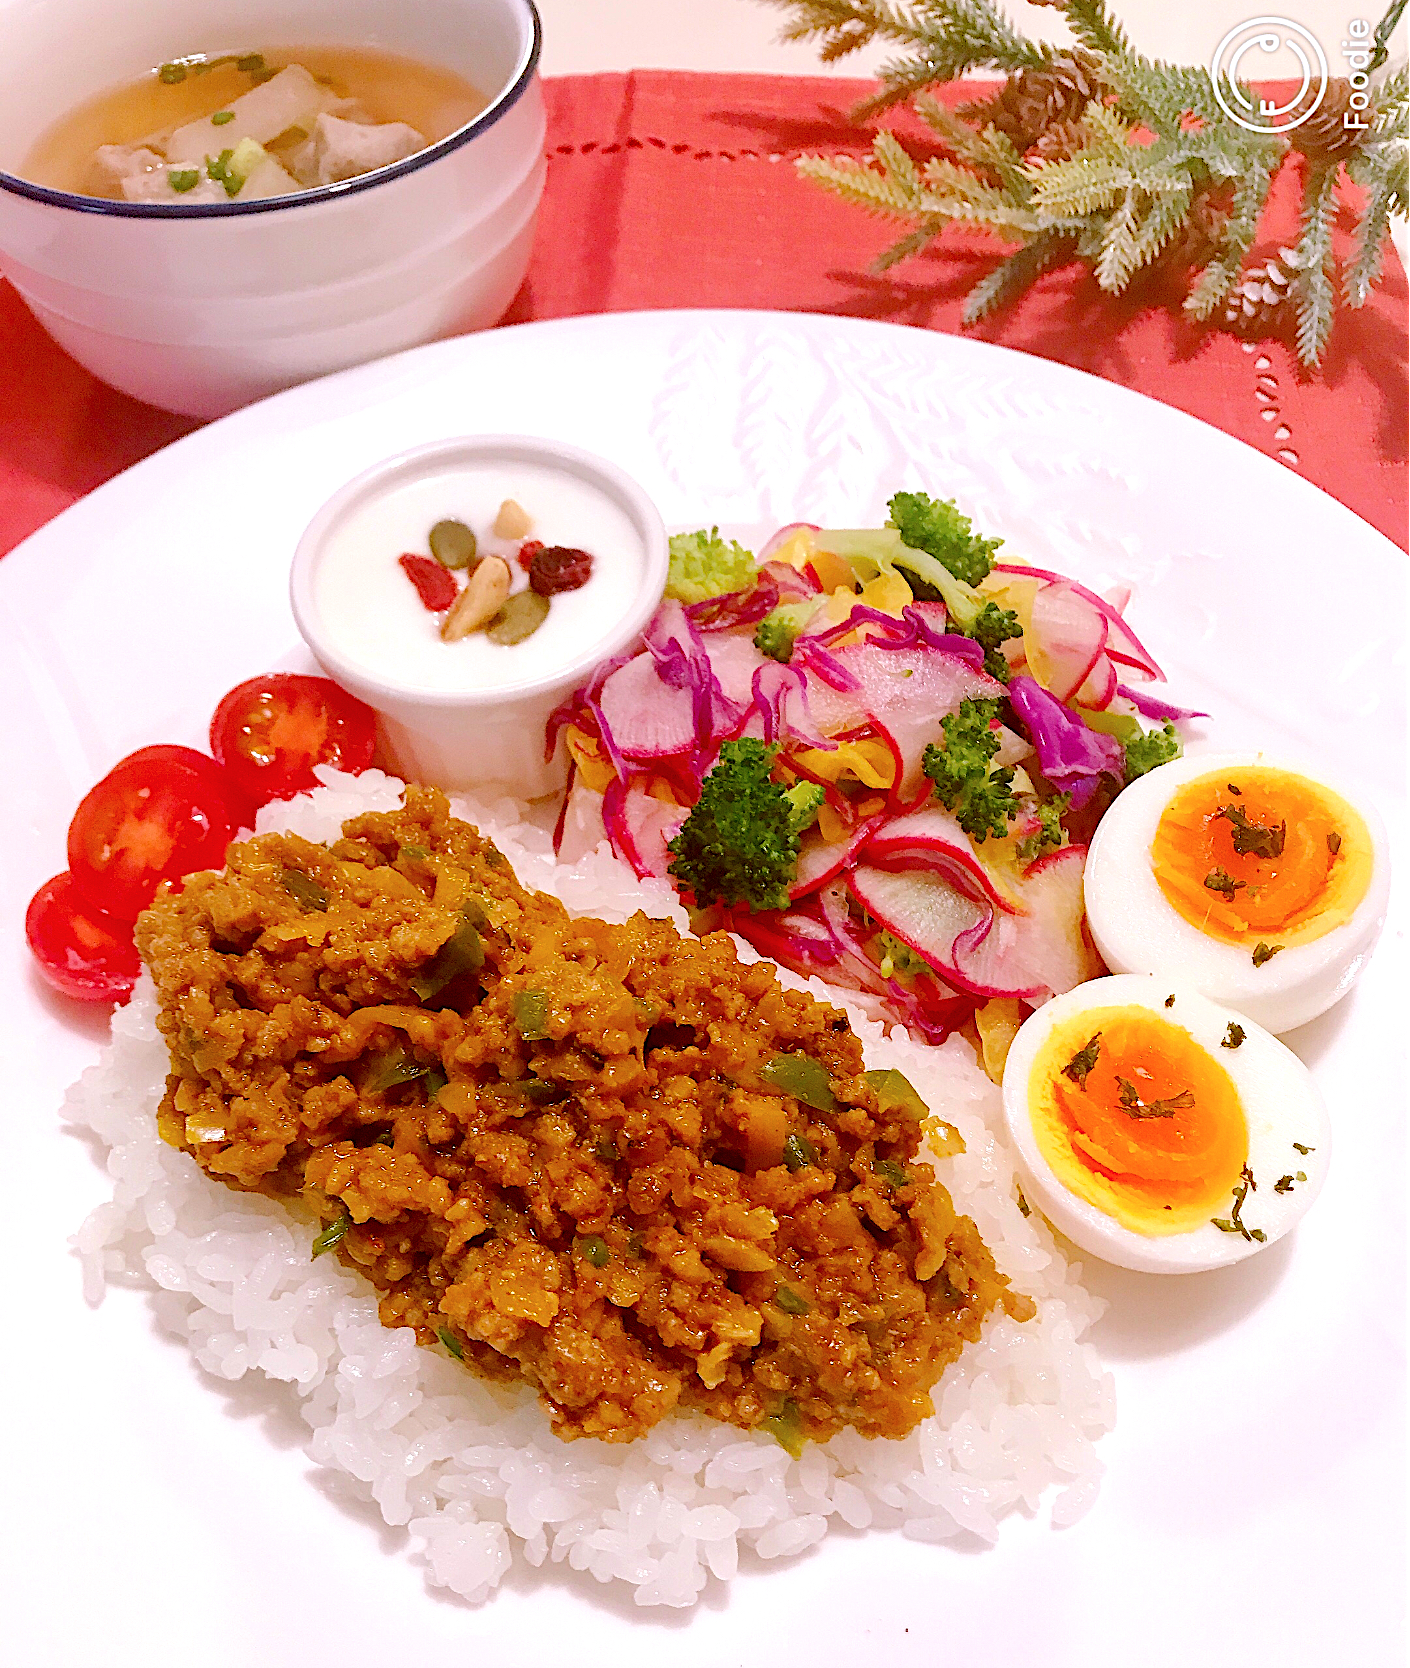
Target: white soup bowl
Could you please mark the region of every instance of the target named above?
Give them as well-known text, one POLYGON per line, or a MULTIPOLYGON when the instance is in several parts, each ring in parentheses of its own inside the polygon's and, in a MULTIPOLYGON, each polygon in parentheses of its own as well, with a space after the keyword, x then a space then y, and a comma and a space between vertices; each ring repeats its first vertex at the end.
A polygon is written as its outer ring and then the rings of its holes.
POLYGON ((5 42, 4 96, 0 103, 0 267, 50 335, 96 377, 136 397, 180 414, 214 417, 292 384, 445 336, 492 325, 503 315, 525 276, 545 173, 543 105, 537 71, 541 33, 532 0, 421 0, 393 7, 384 0, 156 0, 115 8, 84 0, 0 0, 0 36, 5 42), (16 172, 38 136, 67 110, 166 61, 203 51, 281 49, 305 45, 371 46, 456 71, 490 101, 469 123, 414 156, 349 181, 249 203, 129 203, 78 195, 29 183, 16 172))

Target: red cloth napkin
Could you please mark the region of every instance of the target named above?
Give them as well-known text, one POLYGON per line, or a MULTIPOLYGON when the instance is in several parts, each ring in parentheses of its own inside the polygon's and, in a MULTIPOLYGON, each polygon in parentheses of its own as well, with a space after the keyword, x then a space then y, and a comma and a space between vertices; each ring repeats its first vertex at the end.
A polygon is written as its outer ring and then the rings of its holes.
MULTIPOLYGON (((958 333, 964 294, 993 261, 996 246, 986 235, 951 227, 932 250, 878 277, 866 268, 897 231, 797 176, 792 161, 806 152, 865 154, 870 137, 847 122, 846 111, 870 84, 826 79, 644 71, 548 80, 549 174, 530 274, 506 322, 631 309, 741 307, 827 312, 870 317, 958 333)), ((1385 280, 1365 309, 1341 314, 1321 373, 1304 374, 1284 341, 1252 343, 1189 323, 1178 310, 1179 289, 1157 281, 1114 301, 1077 265, 1051 273, 1018 303, 972 333, 1098 374, 1198 416, 1294 468, 1403 546, 1407 545, 1407 295, 1404 269, 1390 251, 1385 280)), ((195 426, 105 389, 49 342, 8 285, 0 284, 0 551, 12 545, 98 483, 195 426)), ((1293 181, 1283 180, 1270 210, 1267 254, 1296 232, 1293 181)))

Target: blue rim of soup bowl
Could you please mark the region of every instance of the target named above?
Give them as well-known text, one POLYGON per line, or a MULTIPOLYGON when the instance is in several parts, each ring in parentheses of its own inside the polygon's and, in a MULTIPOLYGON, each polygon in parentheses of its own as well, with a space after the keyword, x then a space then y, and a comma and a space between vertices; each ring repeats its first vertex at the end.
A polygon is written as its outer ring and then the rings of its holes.
POLYGON ((533 0, 525 0, 533 33, 524 63, 504 90, 471 120, 446 137, 400 161, 373 170, 352 179, 249 202, 181 204, 119 201, 64 191, 39 185, 0 169, 0 188, 50 206, 93 215, 168 220, 234 217, 314 205, 343 198, 413 172, 444 157, 488 129, 517 103, 529 86, 538 67, 542 46, 542 24, 533 0))

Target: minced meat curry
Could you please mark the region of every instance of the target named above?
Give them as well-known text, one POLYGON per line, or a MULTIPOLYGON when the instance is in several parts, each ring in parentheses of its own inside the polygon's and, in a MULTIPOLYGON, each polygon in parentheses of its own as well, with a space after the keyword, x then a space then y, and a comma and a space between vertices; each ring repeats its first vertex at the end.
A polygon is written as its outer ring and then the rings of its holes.
POLYGON ((323 1224, 318 1241, 376 1284, 382 1318, 497 1378, 524 1378, 540 1392, 560 1436, 631 1440, 678 1406, 773 1434, 791 1450, 850 1425, 866 1435, 900 1436, 931 1412, 930 1388, 995 1305, 1026 1319, 1033 1304, 1009 1290, 971 1220, 958 1214, 919 1151, 926 1112, 899 1073, 864 1073, 861 1048, 841 1011, 780 986, 770 964, 741 965, 726 934, 693 939, 640 914, 623 925, 569 917, 558 901, 522 889, 505 859, 433 791, 408 789, 406 810, 353 818, 330 848, 288 834, 233 846, 226 872, 194 875, 139 920, 138 946, 157 983, 172 1068, 160 1113, 161 1133, 222 1182, 308 1204, 323 1224))

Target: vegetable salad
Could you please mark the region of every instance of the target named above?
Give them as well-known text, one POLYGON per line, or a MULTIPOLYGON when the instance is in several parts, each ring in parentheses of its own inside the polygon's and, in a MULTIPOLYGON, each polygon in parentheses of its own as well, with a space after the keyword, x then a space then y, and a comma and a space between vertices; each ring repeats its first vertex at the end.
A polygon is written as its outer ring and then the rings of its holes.
POLYGON ((604 664, 552 717, 547 745, 564 740, 573 770, 556 837, 565 856, 606 838, 639 875, 670 877, 702 926, 726 926, 778 961, 852 990, 874 1011, 935 1042, 972 1018, 981 1032, 1016 1026, 1020 1011, 1101 971, 1083 922, 1085 846, 1104 811, 1128 783, 1182 751, 1178 723, 1196 716, 1141 689, 1164 674, 1122 617, 1127 596, 1102 597, 1055 572, 998 558, 1001 540, 979 534, 956 505, 918 492, 898 492, 884 527, 841 531, 797 523, 779 530, 756 555, 713 529, 674 536, 666 597, 637 649, 604 664))

